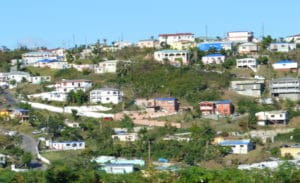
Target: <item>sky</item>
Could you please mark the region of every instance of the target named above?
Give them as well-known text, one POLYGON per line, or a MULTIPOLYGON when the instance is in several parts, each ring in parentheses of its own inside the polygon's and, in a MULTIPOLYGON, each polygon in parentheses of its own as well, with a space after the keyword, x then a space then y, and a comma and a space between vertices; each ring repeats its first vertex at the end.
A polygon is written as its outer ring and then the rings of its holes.
POLYGON ((161 33, 191 32, 198 36, 205 36, 205 27, 207 27, 207 33, 209 37, 224 37, 227 31, 253 31, 256 37, 261 37, 262 33, 277 38, 300 33, 299 15, 300 0, 294 0, 220 0, 149 0, 145 1, 141 0, 7 0, 1 2, 0 9, 1 24, 0 29, 0 46, 3 45, 9 48, 15 48, 21 45, 26 45, 30 47, 37 46, 45 46, 49 48, 64 47, 71 47, 75 45, 95 43, 98 40, 108 39, 108 43, 122 40, 132 42, 136 42, 142 39, 147 39, 152 36, 156 37, 161 33))

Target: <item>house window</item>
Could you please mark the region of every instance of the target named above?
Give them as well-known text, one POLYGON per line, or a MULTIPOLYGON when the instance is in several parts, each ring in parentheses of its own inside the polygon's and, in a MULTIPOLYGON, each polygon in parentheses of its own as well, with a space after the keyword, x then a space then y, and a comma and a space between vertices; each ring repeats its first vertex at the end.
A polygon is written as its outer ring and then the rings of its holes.
POLYGON ((109 99, 110 98, 106 98, 107 102, 109 99))
POLYGON ((66 146, 70 146, 70 144, 66 144, 66 146))
POLYGON ((244 147, 244 145, 240 145, 240 147, 244 147))
POLYGON ((78 144, 74 143, 73 142, 72 147, 77 147, 77 145, 78 144))
POLYGON ((271 118, 274 118, 275 116, 276 115, 271 115, 271 118))

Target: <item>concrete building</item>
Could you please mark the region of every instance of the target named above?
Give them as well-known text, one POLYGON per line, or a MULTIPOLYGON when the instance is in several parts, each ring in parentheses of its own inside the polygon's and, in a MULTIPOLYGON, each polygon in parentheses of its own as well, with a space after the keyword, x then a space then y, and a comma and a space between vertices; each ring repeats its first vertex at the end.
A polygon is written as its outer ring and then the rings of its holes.
POLYGON ((60 93, 68 93, 72 90, 77 91, 77 90, 81 90, 85 92, 91 88, 92 86, 92 81, 88 80, 81 79, 75 80, 67 80, 63 79, 55 84, 56 91, 60 93))
POLYGON ((97 103, 99 102, 104 104, 108 103, 117 104, 121 102, 122 102, 123 94, 123 92, 117 89, 113 88, 101 88, 103 89, 98 89, 90 91, 90 102, 93 103, 97 103))
POLYGON ((177 33, 175 34, 160 34, 159 37, 159 44, 165 43, 169 45, 174 42, 182 41, 182 40, 194 42, 195 40, 194 34, 190 33, 177 33))
POLYGON ((249 151, 253 150, 253 143, 248 139, 244 140, 224 140, 220 142, 219 143, 220 146, 231 147, 231 153, 234 154, 248 154, 249 151))
POLYGON ((14 72, 5 73, 6 77, 6 78, 8 81, 15 80, 17 84, 18 83, 19 83, 23 81, 23 80, 27 81, 27 82, 31 80, 31 77, 29 73, 20 71, 12 71, 14 72))
POLYGON ((292 42, 298 44, 300 43, 300 34, 295 34, 297 35, 292 35, 285 38, 285 41, 290 42, 292 42))
POLYGON ((226 40, 230 42, 235 42, 239 43, 248 42, 252 42, 252 41, 254 37, 254 36, 253 32, 245 31, 232 31, 234 32, 229 32, 228 31, 226 40))
POLYGON ((71 64, 68 64, 68 63, 64 61, 53 60, 43 59, 45 60, 40 60, 34 63, 32 66, 37 67, 45 68, 56 69, 66 69, 71 68, 71 64))
POLYGON ((257 53, 258 51, 258 45, 256 43, 250 42, 245 42, 247 43, 243 43, 238 46, 238 53, 241 54, 248 54, 257 53))
POLYGON ((285 71, 296 71, 298 68, 298 63, 294 61, 288 60, 280 60, 280 61, 273 63, 272 66, 274 70, 285 71))
POLYGON ((47 140, 46 143, 46 147, 50 148, 48 149, 59 150, 74 150, 85 149, 85 142, 83 141, 70 141, 62 142, 58 142, 47 140))
POLYGON ((103 168, 102 168, 106 173, 111 174, 125 174, 134 172, 134 164, 105 164, 103 168))
POLYGON ((280 52, 288 52, 292 50, 295 50, 296 48, 296 43, 287 43, 281 42, 283 43, 271 43, 269 47, 270 52, 271 51, 280 52))
POLYGON ((168 98, 155 98, 155 106, 159 106, 160 110, 170 112, 177 112, 179 109, 179 104, 178 99, 170 97, 168 98))
POLYGON ((51 92, 47 92, 35 94, 28 95, 26 96, 30 99, 35 98, 39 98, 43 100, 51 101, 55 101, 62 102, 67 101, 67 98, 68 94, 64 92, 61 92, 53 91, 51 92))
POLYGON ((225 56, 221 54, 209 54, 207 55, 202 57, 202 60, 203 64, 220 64, 224 62, 225 60, 225 56))
POLYGON ((40 60, 48 59, 49 60, 58 60, 60 59, 58 55, 55 53, 48 51, 36 51, 38 52, 34 52, 24 53, 22 56, 22 61, 24 65, 31 65, 40 60))
POLYGON ((258 121, 257 124, 261 126, 263 126, 271 124, 282 124, 286 125, 288 121, 288 115, 287 111, 283 110, 279 110, 281 111, 264 111, 256 113, 255 116, 256 116, 258 121))
POLYGON ((112 139, 114 140, 118 140, 122 142, 133 142, 139 139, 139 138, 137 133, 121 133, 113 135, 112 134, 112 139))
POLYGON ((46 82, 50 82, 51 80, 51 76, 32 76, 30 80, 31 83, 34 84, 40 84, 46 82))
POLYGON ((199 44, 197 45, 199 46, 197 46, 199 50, 204 51, 209 51, 210 49, 214 49, 218 51, 225 50, 231 50, 232 48, 232 43, 230 42, 204 42, 199 44))
POLYGON ((188 65, 190 61, 189 60, 189 52, 184 50, 160 50, 162 51, 158 51, 154 52, 154 59, 159 62, 164 64, 169 62, 170 64, 178 67, 182 65, 188 65))
POLYGON ((94 72, 98 74, 111 73, 116 73, 118 65, 118 63, 124 64, 127 65, 125 64, 130 64, 131 62, 132 61, 128 61, 112 60, 108 60, 106 61, 100 62, 97 67, 94 68, 94 72))
POLYGON ((71 67, 75 69, 80 72, 85 71, 83 70, 94 71, 94 69, 98 66, 94 64, 79 64, 81 65, 75 64, 71 64, 71 67))
POLYGON ((141 40, 137 43, 137 47, 142 48, 155 48, 159 47, 159 41, 154 39, 148 39, 146 40, 141 40))
POLYGON ((244 58, 240 59, 236 59, 236 68, 249 68, 253 71, 256 72, 257 70, 258 65, 258 61, 254 58, 244 58))
POLYGON ((231 89, 237 93, 241 95, 249 96, 254 97, 261 97, 261 95, 264 89, 265 83, 264 85, 264 80, 254 79, 250 80, 245 80, 235 81, 231 81, 231 89))
POLYGON ((270 83, 269 87, 271 96, 277 98, 290 99, 288 100, 296 101, 300 100, 300 81, 298 78, 286 77, 284 78, 280 78, 271 80, 270 83))
POLYGON ((284 157, 288 155, 292 156, 295 159, 299 160, 300 158, 300 145, 298 144, 295 145, 286 147, 282 147, 280 148, 281 156, 284 157))
POLYGON ((203 115, 222 115, 227 116, 232 114, 233 112, 233 106, 231 101, 229 100, 221 100, 219 101, 203 101, 199 103, 199 107, 202 114, 203 115))

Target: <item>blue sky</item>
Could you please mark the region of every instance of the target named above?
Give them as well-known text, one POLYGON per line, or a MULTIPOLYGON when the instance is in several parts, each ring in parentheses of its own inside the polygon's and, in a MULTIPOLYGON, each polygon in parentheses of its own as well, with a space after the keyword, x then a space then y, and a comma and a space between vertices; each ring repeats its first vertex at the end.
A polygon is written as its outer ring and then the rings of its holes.
POLYGON ((41 46, 54 47, 72 46, 75 44, 93 43, 98 39, 103 40, 104 37, 110 42, 122 39, 128 41, 135 42, 139 40, 148 38, 152 35, 156 37, 160 33, 192 32, 199 36, 205 36, 205 24, 208 28, 208 36, 214 37, 219 36, 223 37, 227 31, 247 30, 254 31, 255 36, 260 37, 263 23, 265 36, 269 34, 275 37, 284 37, 292 34, 296 34, 300 33, 300 27, 299 20, 300 16, 297 12, 300 6, 300 0, 273 1, 269 0, 204 0, 187 0, 183 1, 177 0, 151 0, 147 1, 139 0, 25 0, 9 0, 1 2, 0 9, 1 24, 0 33, 0 44, 13 48, 18 46, 18 43, 41 46))

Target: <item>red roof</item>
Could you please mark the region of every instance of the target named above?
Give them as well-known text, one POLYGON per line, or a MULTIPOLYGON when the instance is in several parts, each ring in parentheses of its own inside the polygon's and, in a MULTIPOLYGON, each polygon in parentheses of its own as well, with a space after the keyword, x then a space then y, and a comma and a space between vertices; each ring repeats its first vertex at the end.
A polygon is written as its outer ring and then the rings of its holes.
POLYGON ((190 35, 195 35, 192 33, 177 33, 175 34, 159 34, 159 36, 177 36, 190 35))

